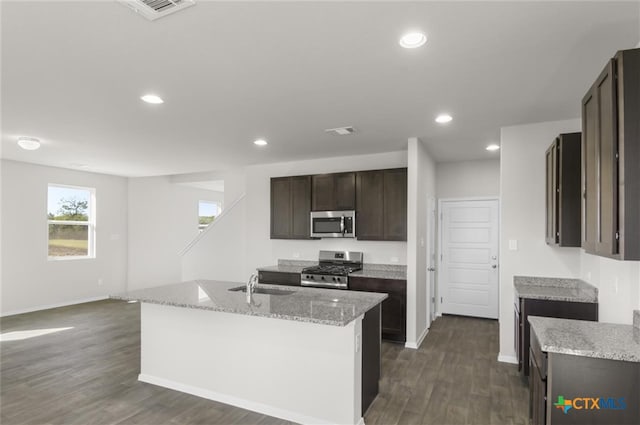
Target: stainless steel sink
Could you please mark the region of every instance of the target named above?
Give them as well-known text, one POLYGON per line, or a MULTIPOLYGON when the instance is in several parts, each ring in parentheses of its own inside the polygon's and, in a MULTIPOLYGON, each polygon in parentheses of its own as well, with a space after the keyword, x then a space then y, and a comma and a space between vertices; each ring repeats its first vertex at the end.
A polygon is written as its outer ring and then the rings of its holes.
MULTIPOLYGON (((253 293, 255 294, 278 295, 289 295, 294 293, 295 291, 277 289, 273 288, 267 288, 255 287, 253 293)), ((232 291, 245 292, 246 294, 246 286, 244 285, 228 289, 228 291, 232 291)))

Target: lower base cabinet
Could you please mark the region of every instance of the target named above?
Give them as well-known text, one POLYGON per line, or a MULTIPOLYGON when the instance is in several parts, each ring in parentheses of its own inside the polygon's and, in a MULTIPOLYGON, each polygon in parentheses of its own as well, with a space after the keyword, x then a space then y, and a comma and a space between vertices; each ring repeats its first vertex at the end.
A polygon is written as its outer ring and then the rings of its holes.
POLYGON ((587 357, 575 355, 542 352, 535 336, 532 332, 531 338, 530 363, 530 412, 531 425, 640 425, 640 363, 587 357))
POLYGON ((389 341, 402 343, 406 342, 406 280, 384 279, 349 276, 349 290, 383 293, 387 293, 389 297, 382 302, 382 338, 389 341))

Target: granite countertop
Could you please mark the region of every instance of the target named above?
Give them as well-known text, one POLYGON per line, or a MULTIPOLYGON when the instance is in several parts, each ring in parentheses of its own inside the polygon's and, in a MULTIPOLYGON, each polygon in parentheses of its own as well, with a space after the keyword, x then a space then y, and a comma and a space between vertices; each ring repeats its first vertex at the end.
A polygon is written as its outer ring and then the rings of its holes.
POLYGON ((579 279, 541 277, 521 276, 514 276, 514 285, 516 296, 521 298, 575 302, 594 303, 598 303, 598 289, 595 287, 579 279))
MULTIPOLYGON (((349 274, 349 276, 401 280, 406 280, 406 266, 394 264, 369 264, 365 263, 362 270, 349 274)), ((288 260, 278 259, 278 265, 258 267, 257 271, 266 271, 292 273, 302 273, 303 268, 317 265, 318 261, 292 260, 288 260)))
POLYGON ((563 319, 529 316, 529 321, 531 328, 540 343, 542 351, 553 353, 567 354, 587 357, 635 362, 640 362, 640 329, 631 325, 614 324, 586 321, 563 319))
POLYGON ((387 298, 387 294, 301 287, 283 287, 279 285, 257 285, 257 288, 274 289, 287 295, 252 294, 252 303, 247 303, 246 292, 228 290, 232 288, 245 285, 243 283, 201 280, 180 283, 126 292, 109 296, 114 299, 129 300, 180 307, 200 309, 231 313, 338 326, 344 326, 361 316, 387 298))

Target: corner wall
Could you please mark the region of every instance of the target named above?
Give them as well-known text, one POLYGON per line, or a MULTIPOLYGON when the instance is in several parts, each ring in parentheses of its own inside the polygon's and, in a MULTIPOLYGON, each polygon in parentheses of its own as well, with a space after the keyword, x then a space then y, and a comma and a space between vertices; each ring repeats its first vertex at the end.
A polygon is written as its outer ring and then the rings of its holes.
POLYGON ((182 261, 179 253, 198 235, 198 201, 202 200, 213 201, 222 200, 222 193, 189 187, 173 183, 170 176, 132 178, 128 179, 128 221, 129 225, 128 242, 128 290, 136 289, 180 282, 182 275, 182 261))
POLYGON ((2 232, 1 302, 0 309, 2 315, 7 315, 104 298, 113 293, 124 291, 126 287, 127 245, 127 178, 31 164, 7 160, 1 160, 2 232), (89 187, 96 188, 96 259, 85 259, 48 261, 47 257, 48 247, 47 200, 49 183, 89 187))
POLYGON ((501 202, 500 340, 500 359, 504 361, 515 361, 513 307, 514 300, 513 275, 519 275, 581 278, 599 288, 599 318, 601 322, 632 323, 632 310, 640 308, 640 261, 618 261, 586 254, 581 248, 562 248, 548 246, 545 241, 545 151, 559 133, 581 131, 581 119, 575 119, 501 128, 500 190, 501 202), (518 250, 509 250, 509 240, 517 240, 518 250))
POLYGON ((410 138, 408 144, 408 228, 407 251, 407 347, 418 348, 422 342, 428 330, 428 317, 430 317, 428 297, 427 278, 427 242, 429 235, 427 235, 427 198, 435 197, 436 187, 436 169, 435 164, 423 143, 418 138, 410 138))

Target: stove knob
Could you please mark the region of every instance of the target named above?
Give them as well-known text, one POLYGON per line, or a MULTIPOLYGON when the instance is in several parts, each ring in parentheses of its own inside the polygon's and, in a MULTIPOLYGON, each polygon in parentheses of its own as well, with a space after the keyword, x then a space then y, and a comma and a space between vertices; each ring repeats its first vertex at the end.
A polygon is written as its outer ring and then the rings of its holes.
POLYGON ((316 278, 312 275, 308 277, 312 280, 313 280, 316 278))
MULTIPOLYGON (((336 277, 333 277, 333 281, 335 282, 336 281, 336 277)), ((339 279, 338 277, 338 281, 339 283, 339 279)))
POLYGON ((324 280, 325 279, 323 275, 321 278, 321 280, 324 280))

